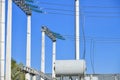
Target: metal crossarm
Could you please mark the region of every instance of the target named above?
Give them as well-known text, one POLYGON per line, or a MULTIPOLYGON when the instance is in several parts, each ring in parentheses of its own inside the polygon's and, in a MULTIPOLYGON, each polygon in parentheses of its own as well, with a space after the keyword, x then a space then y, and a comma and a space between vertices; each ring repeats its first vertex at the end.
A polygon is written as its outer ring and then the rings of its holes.
POLYGON ((23 11, 28 15, 31 15, 32 13, 32 12, 29 6, 26 5, 24 0, 13 0, 14 3, 23 11))
POLYGON ((43 26, 42 29, 42 31, 46 32, 45 33, 53 42, 56 41, 56 38, 63 40, 65 40, 65 38, 59 34, 51 31, 52 30, 50 30, 45 26, 43 26))
POLYGON ((45 12, 41 10, 40 11, 39 6, 35 5, 33 0, 12 0, 26 15, 31 15, 32 13, 32 11, 40 13, 44 13, 45 12))

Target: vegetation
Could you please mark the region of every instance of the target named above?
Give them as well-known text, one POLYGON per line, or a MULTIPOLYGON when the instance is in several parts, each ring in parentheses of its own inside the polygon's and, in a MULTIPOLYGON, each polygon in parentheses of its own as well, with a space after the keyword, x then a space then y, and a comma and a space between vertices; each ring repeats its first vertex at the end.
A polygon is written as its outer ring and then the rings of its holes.
POLYGON ((14 59, 12 59, 11 64, 11 79, 14 80, 25 80, 25 74, 24 73, 20 71, 20 66, 24 66, 23 65, 22 63, 18 64, 17 63, 14 59))

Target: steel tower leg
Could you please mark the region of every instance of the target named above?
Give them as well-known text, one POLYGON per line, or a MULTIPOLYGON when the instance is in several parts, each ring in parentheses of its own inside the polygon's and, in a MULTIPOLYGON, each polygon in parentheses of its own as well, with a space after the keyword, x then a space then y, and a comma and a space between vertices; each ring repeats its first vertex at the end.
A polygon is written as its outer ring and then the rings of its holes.
POLYGON ((5 57, 4 59, 5 55, 5 0, 2 0, 0 3, 0 13, 1 11, 0 18, 0 80, 4 80, 4 77, 5 73, 3 72, 5 72, 4 68, 5 64, 5 59, 4 61, 5 57))
MULTIPOLYGON (((27 46, 26 50, 27 48, 26 55, 26 65, 27 67, 31 67, 31 15, 27 15, 27 46)), ((30 80, 30 78, 31 78, 29 73, 27 73, 25 77, 26 77, 26 80, 30 80)))
POLYGON ((11 57, 12 43, 12 0, 8 0, 8 10, 7 17, 8 15, 7 20, 7 29, 6 42, 6 74, 5 78, 7 78, 4 80, 11 80, 11 57))

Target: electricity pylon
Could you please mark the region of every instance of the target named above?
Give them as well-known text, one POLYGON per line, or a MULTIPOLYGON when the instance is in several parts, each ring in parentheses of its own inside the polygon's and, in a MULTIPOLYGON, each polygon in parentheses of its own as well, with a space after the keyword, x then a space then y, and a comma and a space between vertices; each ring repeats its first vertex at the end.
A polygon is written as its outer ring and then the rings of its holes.
MULTIPOLYGON (((63 40, 65 40, 65 38, 59 34, 54 32, 53 32, 46 27, 47 26, 42 26, 42 47, 41 60, 41 71, 45 72, 45 34, 51 39, 53 43, 53 47, 51 48, 53 48, 52 57, 52 78, 55 79, 55 67, 56 53, 56 38, 63 40)), ((42 80, 44 80, 43 78, 42 80)))

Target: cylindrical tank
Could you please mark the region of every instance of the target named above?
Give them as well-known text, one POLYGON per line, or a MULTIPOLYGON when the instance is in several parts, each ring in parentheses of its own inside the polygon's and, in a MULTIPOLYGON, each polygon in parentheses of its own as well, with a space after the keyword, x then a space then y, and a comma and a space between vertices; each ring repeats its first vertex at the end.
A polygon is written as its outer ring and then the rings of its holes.
POLYGON ((55 63, 55 71, 56 75, 75 75, 84 74, 84 73, 86 69, 86 67, 85 60, 56 60, 55 63))

